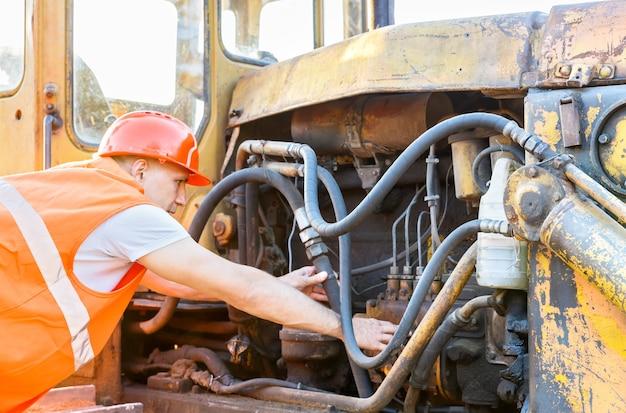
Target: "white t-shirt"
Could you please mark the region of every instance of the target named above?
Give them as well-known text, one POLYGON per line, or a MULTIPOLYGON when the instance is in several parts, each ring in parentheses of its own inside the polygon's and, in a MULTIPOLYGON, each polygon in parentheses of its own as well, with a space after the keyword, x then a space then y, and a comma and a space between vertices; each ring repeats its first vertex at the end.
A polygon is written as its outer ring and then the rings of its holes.
POLYGON ((93 290, 101 292, 109 292, 113 290, 135 261, 149 253, 188 237, 188 233, 180 223, 164 210, 152 205, 139 205, 127 209, 114 215, 94 230, 80 246, 74 260, 74 272, 79 280, 86 286, 93 290))

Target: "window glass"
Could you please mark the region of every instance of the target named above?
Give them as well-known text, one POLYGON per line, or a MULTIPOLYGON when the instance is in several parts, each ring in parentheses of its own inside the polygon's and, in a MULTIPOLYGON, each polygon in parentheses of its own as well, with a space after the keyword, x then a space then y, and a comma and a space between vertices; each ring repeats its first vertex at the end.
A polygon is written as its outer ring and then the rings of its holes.
POLYGON ((158 110, 175 116, 191 126, 197 132, 206 111, 206 103, 204 51, 204 0, 188 0, 183 2, 164 0, 73 0, 73 117, 74 127, 79 139, 88 145, 97 145, 106 129, 117 117, 134 110, 158 110))
POLYGON ((343 1, 331 0, 324 0, 323 4, 324 16, 324 45, 328 45, 340 42, 344 39, 343 26, 343 1))
POLYGON ((20 84, 24 70, 24 55, 25 33, 24 29, 25 15, 25 0, 3 0, 0 4, 0 93, 13 90, 20 84))
POLYGON ((226 51, 234 55, 267 64, 288 59, 313 50, 314 40, 313 0, 221 0, 220 22, 222 43, 226 51))

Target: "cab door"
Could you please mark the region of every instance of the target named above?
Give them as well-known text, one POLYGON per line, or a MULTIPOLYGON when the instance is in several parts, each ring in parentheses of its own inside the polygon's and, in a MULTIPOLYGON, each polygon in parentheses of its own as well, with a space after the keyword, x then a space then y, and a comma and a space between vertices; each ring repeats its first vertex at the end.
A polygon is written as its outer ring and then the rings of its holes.
POLYGON ((0 175, 29 171, 37 168, 40 162, 39 151, 39 142, 36 136, 36 125, 37 113, 35 80, 37 76, 37 71, 35 65, 35 55, 33 25, 33 2, 29 0, 3 0, 0 4, 0 175))

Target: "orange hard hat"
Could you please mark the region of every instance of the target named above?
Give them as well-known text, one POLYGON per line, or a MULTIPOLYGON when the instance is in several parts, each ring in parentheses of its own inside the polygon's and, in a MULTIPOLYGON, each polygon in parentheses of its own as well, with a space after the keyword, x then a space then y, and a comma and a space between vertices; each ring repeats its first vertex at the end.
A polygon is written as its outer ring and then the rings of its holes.
POLYGON ((188 185, 203 186, 211 183, 210 179, 198 172, 199 164, 199 155, 196 140, 191 129, 183 122, 169 115, 154 111, 137 111, 125 114, 116 120, 106 131, 98 149, 98 156, 112 156, 131 155, 142 156, 157 159, 163 162, 171 162, 184 168, 189 172, 188 185))

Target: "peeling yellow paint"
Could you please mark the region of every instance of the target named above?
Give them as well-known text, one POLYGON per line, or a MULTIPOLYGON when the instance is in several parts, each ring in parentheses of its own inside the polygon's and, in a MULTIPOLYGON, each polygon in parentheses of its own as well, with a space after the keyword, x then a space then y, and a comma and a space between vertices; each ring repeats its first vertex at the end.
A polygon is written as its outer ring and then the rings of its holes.
POLYGON ((623 395, 626 384, 626 338, 622 332, 626 331, 626 315, 619 308, 608 302, 599 290, 581 273, 574 273, 565 267, 563 277, 571 276, 576 289, 577 306, 571 307, 559 308, 558 303, 552 300, 556 295, 551 289, 551 279, 557 275, 552 273, 553 261, 560 259, 548 251, 541 249, 537 255, 535 268, 536 284, 532 291, 531 300, 536 300, 540 303, 541 331, 537 335, 541 337, 540 348, 535 347, 535 354, 541 358, 541 369, 538 373, 546 383, 554 383, 559 398, 566 401, 569 406, 568 411, 580 412, 626 411, 626 402, 623 395))
POLYGON ((588 124, 586 129, 585 132, 585 136, 588 140, 589 139, 591 134, 592 128, 592 126, 600 110, 600 107, 598 107, 590 106, 587 112, 587 120, 588 124))
POLYGON ((615 136, 611 139, 608 151, 608 155, 604 161, 604 166, 606 170, 611 176, 619 181, 623 180, 626 173, 626 119, 622 119, 617 123, 615 136))
POLYGON ((556 374, 555 376, 555 380, 560 383, 565 384, 569 383, 568 382, 567 377, 563 374, 556 374))
POLYGON ((540 111, 538 118, 534 125, 534 132, 543 138, 544 142, 548 143, 555 150, 555 145, 561 138, 560 132, 557 128, 557 124, 559 119, 557 112, 553 112, 541 110, 540 111))

